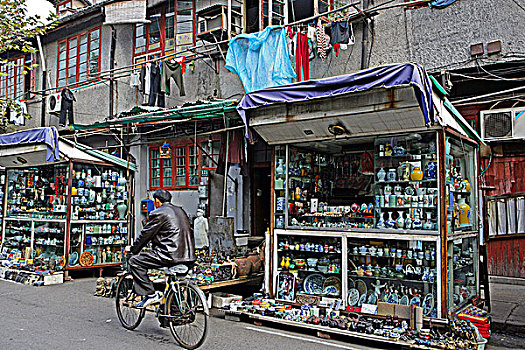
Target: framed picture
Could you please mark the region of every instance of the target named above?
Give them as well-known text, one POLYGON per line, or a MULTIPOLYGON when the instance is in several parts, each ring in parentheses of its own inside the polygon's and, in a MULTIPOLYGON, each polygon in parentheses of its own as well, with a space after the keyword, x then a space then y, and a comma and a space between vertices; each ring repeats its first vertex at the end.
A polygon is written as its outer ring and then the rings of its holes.
POLYGON ((296 277, 292 274, 288 272, 281 272, 277 277, 277 291, 276 300, 289 301, 295 301, 296 283, 296 277))

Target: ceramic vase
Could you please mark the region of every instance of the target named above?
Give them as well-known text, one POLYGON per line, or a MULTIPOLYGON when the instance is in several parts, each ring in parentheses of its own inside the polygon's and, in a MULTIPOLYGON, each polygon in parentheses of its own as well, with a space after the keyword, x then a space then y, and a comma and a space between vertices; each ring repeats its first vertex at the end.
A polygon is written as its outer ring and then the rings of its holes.
POLYGON ((377 224, 377 228, 383 229, 385 228, 384 213, 385 212, 381 212, 380 214, 379 212, 380 218, 381 219, 379 219, 377 224))
POLYGON ((408 214, 406 219, 405 220, 405 228, 407 229, 411 229, 412 227, 412 220, 410 215, 408 214))
POLYGON ((398 230, 399 229, 403 229, 405 224, 405 221, 403 217, 403 213, 402 211, 398 211, 398 217, 396 221, 398 230))
POLYGON ((430 179, 434 179, 436 178, 437 168, 437 162, 435 161, 431 161, 426 164, 425 169, 426 178, 430 179))
POLYGON ((426 219, 425 223, 423 225, 423 229, 427 230, 431 230, 433 228, 433 224, 431 220, 431 212, 427 212, 426 215, 427 218, 426 219))
POLYGON ((385 181, 386 173, 384 169, 382 167, 377 174, 378 180, 380 182, 381 182, 385 181))
POLYGON ((388 214, 389 218, 388 219, 385 223, 386 228, 394 228, 395 224, 395 222, 392 218, 392 212, 389 212, 388 214))
POLYGON ((397 176, 396 169, 389 169, 389 170, 387 174, 387 181, 396 181, 397 176))
POLYGON ((283 159, 278 159, 278 164, 276 168, 276 174, 279 175, 280 175, 284 174, 284 170, 283 159))
POLYGON ((126 185, 127 181, 127 180, 122 174, 119 176, 118 185, 119 186, 124 187, 126 185))
POLYGON ((119 215, 119 220, 125 220, 126 211, 127 209, 127 205, 123 202, 119 204, 118 204, 116 208, 119 215))
POLYGON ((415 217, 413 223, 413 228, 416 229, 421 229, 422 225, 422 223, 419 217, 419 215, 415 215, 415 217))
POLYGON ((419 167, 414 167, 414 169, 413 169, 410 177, 412 181, 422 181, 423 179, 423 173, 419 167))

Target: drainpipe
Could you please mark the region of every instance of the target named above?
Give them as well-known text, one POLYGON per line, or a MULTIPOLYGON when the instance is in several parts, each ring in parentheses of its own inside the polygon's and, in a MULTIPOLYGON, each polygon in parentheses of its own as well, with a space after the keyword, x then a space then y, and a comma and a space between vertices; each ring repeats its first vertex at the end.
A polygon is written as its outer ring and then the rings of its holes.
POLYGON ((46 96, 45 92, 47 87, 47 72, 45 60, 42 46, 41 42, 40 35, 37 35, 37 43, 40 57, 42 72, 42 91, 45 91, 42 95, 41 106, 41 127, 45 127, 45 123, 46 103, 46 96))
MULTIPOLYGON (((361 69, 365 69, 368 68, 368 40, 369 36, 368 34, 369 28, 368 21, 368 17, 365 17, 363 23, 362 49, 361 60, 361 69)), ((367 9, 369 4, 369 0, 363 0, 363 12, 367 9)))
POLYGON ((110 25, 112 31, 111 35, 110 54, 110 70, 109 93, 109 118, 112 119, 114 114, 114 103, 113 99, 114 95, 114 83, 113 78, 114 74, 113 72, 115 64, 115 60, 116 40, 116 32, 114 26, 110 25))

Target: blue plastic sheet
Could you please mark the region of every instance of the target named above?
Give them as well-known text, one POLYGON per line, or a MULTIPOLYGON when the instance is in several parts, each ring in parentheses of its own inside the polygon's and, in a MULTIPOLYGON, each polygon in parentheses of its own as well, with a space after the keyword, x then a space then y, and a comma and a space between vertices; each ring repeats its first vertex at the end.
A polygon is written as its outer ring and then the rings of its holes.
POLYGON ((229 47, 226 58, 226 68, 239 76, 246 93, 270 87, 290 84, 296 76, 291 63, 288 47, 286 42, 285 31, 283 27, 270 26, 261 32, 250 34, 241 34, 230 40, 229 47))
POLYGON ((369 90, 373 88, 389 88, 399 86, 412 86, 417 100, 423 113, 426 125, 430 125, 437 122, 432 99, 432 87, 430 79, 424 69, 420 65, 408 63, 409 64, 394 64, 371 68, 350 74, 315 80, 310 80, 289 85, 270 88, 245 95, 236 108, 245 124, 245 131, 248 138, 248 121, 246 117, 246 110, 266 105, 304 101, 335 96, 342 94, 369 90))
POLYGON ((60 160, 58 133, 56 127, 44 127, 24 131, 0 135, 0 146, 10 146, 22 144, 45 143, 47 147, 46 160, 52 162, 60 160))
POLYGON ((457 0, 434 0, 429 3, 429 7, 434 8, 441 9, 446 7, 450 5, 456 1, 457 0))

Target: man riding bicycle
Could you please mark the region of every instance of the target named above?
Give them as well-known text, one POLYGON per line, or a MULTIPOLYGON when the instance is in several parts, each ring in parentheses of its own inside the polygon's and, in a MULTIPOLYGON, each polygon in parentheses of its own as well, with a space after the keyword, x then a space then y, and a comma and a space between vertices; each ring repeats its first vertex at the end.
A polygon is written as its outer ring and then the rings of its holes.
POLYGON ((162 293, 156 293, 153 285, 148 276, 148 269, 173 266, 183 264, 189 267, 196 261, 194 237, 190 222, 186 213, 183 209, 170 203, 172 196, 167 190, 159 189, 153 194, 154 204, 156 209, 149 213, 148 221, 132 245, 125 248, 125 253, 130 252, 134 254, 129 261, 129 268, 134 280, 133 289, 136 294, 145 297, 135 306, 141 308, 161 301, 162 293), (148 242, 152 242, 152 250, 140 252, 148 242))

